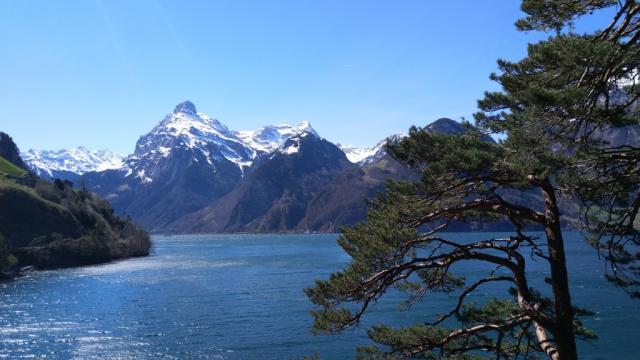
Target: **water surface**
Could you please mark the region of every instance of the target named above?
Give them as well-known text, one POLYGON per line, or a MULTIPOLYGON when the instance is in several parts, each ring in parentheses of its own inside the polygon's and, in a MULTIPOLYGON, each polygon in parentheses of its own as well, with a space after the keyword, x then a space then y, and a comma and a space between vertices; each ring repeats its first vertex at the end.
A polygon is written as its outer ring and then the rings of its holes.
MULTIPOLYGON (((398 294, 393 294, 376 306, 361 328, 350 330, 339 336, 313 336, 309 329, 312 320, 309 311, 311 306, 301 289, 311 286, 315 278, 325 278, 349 261, 335 242, 336 235, 187 235, 181 236, 155 236, 153 256, 90 267, 41 272, 0 285, 0 358, 114 359, 287 359, 317 353, 324 359, 353 359, 355 346, 370 344, 365 332, 366 325, 382 322, 400 325, 434 318, 432 314, 443 313, 455 299, 436 295, 407 312, 397 312, 398 294)), ((576 233, 567 238, 574 302, 597 313, 585 323, 599 333, 601 339, 591 344, 580 344, 582 359, 633 359, 640 343, 640 301, 629 300, 620 290, 612 288, 602 277, 602 267, 592 250, 581 243, 576 233)), ((543 281, 542 263, 533 263, 528 266, 534 281, 543 281)), ((493 289, 485 288, 472 294, 472 300, 482 301, 493 289)), ((478 267, 468 266, 459 269, 471 278, 482 272, 478 267)), ((481 234, 456 234, 462 238, 474 238, 481 234)))

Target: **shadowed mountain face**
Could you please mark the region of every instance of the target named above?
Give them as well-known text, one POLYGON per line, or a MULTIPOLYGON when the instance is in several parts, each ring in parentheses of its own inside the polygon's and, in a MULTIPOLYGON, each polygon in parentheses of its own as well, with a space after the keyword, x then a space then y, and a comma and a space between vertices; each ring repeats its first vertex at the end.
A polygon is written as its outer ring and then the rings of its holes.
POLYGON ((235 189, 225 196, 213 202, 203 209, 187 216, 182 220, 170 225, 169 230, 176 231, 187 228, 197 232, 271 232, 321 230, 329 225, 323 223, 319 224, 312 214, 318 210, 314 209, 314 202, 322 191, 335 182, 336 178, 345 171, 358 171, 358 166, 348 161, 344 153, 334 145, 312 133, 307 132, 287 140, 279 150, 259 158, 235 189))
MULTIPOLYGON (((229 192, 241 178, 241 170, 224 158, 213 159, 208 162, 203 153, 178 145, 168 156, 159 158, 154 162, 137 162, 134 169, 124 169, 86 173, 81 180, 93 190, 105 196, 119 212, 129 215, 149 229, 156 230, 190 212, 198 210, 209 202, 229 192)), ((217 145, 204 146, 205 151, 218 152, 217 145)))
POLYGON ((596 135, 601 138, 607 140, 607 146, 617 147, 622 146, 640 147, 640 126, 635 125, 632 125, 619 128, 609 128, 598 131, 596 135))
POLYGON ((116 216, 108 202, 89 192, 73 189, 71 183, 59 180, 49 183, 24 170, 24 163, 21 159, 17 147, 8 135, 2 133, 0 137, 0 164, 9 159, 12 166, 6 166, 7 162, 0 169, 0 266, 5 268, 7 256, 12 255, 16 257, 19 266, 33 265, 40 268, 54 268, 99 263, 127 257, 149 255, 150 241, 148 235, 130 221, 116 216))

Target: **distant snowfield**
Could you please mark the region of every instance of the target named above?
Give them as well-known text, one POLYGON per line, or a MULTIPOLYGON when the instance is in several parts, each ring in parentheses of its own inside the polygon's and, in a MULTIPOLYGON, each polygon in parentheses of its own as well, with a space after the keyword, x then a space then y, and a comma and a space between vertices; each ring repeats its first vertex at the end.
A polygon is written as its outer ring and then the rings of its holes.
POLYGON ((337 145, 345 154, 350 162, 357 164, 363 162, 369 158, 375 155, 381 150, 385 142, 381 142, 373 147, 364 149, 355 147, 356 146, 337 144, 337 145))
POLYGON ((31 149, 21 154, 24 161, 39 175, 45 175, 52 176, 54 171, 66 171, 81 174, 92 171, 102 171, 110 169, 117 169, 123 167, 124 156, 113 152, 109 150, 97 150, 93 151, 81 146, 73 149, 49 150, 39 150, 31 149))

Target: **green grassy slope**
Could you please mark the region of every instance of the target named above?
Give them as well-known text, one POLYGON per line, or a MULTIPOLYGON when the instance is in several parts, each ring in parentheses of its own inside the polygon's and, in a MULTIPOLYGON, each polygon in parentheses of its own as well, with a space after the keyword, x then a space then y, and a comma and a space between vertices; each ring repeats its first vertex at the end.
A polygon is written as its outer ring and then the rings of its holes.
POLYGON ((18 176, 23 176, 27 173, 25 170, 18 167, 12 164, 12 163, 0 156, 0 175, 6 175, 6 174, 18 176))

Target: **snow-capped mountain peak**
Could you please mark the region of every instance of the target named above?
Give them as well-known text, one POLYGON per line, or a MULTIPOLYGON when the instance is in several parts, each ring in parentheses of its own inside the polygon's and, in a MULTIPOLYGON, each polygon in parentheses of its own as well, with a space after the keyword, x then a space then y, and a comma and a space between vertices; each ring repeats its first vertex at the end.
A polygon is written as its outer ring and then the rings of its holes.
POLYGON ((315 130, 316 129, 313 129, 309 121, 302 121, 297 127, 298 134, 308 133, 312 134, 316 136, 319 136, 315 130))
MULTIPOLYGON (((144 136, 141 140, 150 135, 154 137, 165 136, 172 139, 179 138, 192 148, 200 144, 206 143, 218 139, 222 139, 235 142, 239 142, 239 140, 225 125, 203 113, 198 113, 192 103, 188 102, 178 104, 173 112, 165 117, 150 133, 144 136)), ((145 143, 139 141, 138 146, 144 147, 145 143)))
POLYGON ((141 169, 145 169, 144 177, 147 183, 151 182, 157 174, 158 165, 175 151, 180 150, 192 153, 193 161, 198 162, 203 160, 211 166, 213 171, 222 166, 220 162, 225 159, 236 165, 242 172, 251 165, 257 156, 275 151, 283 145, 288 138, 307 133, 317 136, 315 131, 307 121, 303 122, 296 126, 285 124, 266 126, 255 131, 233 131, 219 121, 202 112, 198 112, 194 104, 190 100, 177 104, 172 113, 166 115, 164 119, 148 133, 138 140, 134 154, 128 157, 125 162, 128 168, 128 176, 136 176, 141 169))
POLYGON ((193 116, 197 114, 197 111, 195 106, 192 102, 188 101, 184 101, 176 105, 173 112, 175 114, 182 113, 193 116))
POLYGON ((358 148, 354 146, 350 145, 336 144, 344 153, 349 161, 355 164, 360 164, 366 160, 370 158, 376 154, 384 143, 383 142, 373 147, 367 148, 358 148))
POLYGON ((282 154, 289 155, 294 154, 299 152, 300 148, 300 139, 298 138, 292 138, 285 141, 280 150, 281 155, 282 154))
POLYGON ((172 113, 166 115, 164 119, 149 132, 138 140, 134 154, 126 158, 126 164, 131 170, 128 176, 137 176, 145 183, 150 183, 160 170, 159 165, 175 151, 190 152, 194 162, 203 161, 213 167, 226 159, 238 166, 240 170, 249 165, 255 156, 254 151, 246 146, 235 134, 219 121, 197 110, 193 103, 186 101, 177 105, 172 113), (138 176, 141 170, 145 170, 144 176, 138 176))
POLYGON ((275 125, 269 125, 254 131, 239 131, 235 132, 235 135, 242 140, 244 144, 253 149, 259 153, 270 153, 280 148, 286 141, 288 139, 301 134, 308 133, 318 136, 317 132, 313 129, 308 121, 304 121, 296 126, 283 123, 275 125))
POLYGON ((390 141, 397 141, 407 136, 406 134, 395 134, 380 141, 372 147, 366 148, 358 148, 354 146, 341 144, 336 144, 345 154, 350 162, 357 164, 361 166, 369 164, 380 158, 386 154, 386 150, 385 145, 390 141))
POLYGON ((58 173, 65 172, 74 173, 80 175, 92 171, 101 171, 111 169, 117 169, 123 167, 123 156, 108 150, 99 150, 93 151, 81 146, 73 149, 51 150, 41 150, 31 149, 21 155, 27 164, 37 175, 49 178, 56 177, 58 173))

